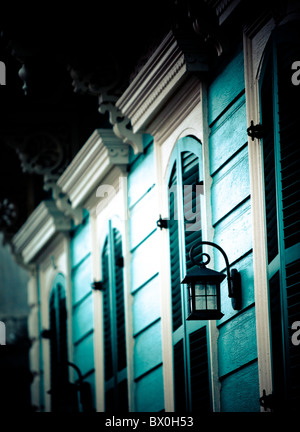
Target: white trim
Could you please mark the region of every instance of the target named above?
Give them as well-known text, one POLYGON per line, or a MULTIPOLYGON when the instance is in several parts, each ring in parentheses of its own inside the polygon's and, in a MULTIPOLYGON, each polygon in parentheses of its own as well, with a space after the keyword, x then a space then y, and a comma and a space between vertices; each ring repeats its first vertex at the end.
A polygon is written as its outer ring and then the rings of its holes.
POLYGON ((125 115, 130 119, 134 132, 138 132, 145 131, 148 124, 162 107, 183 81, 188 76, 188 72, 199 71, 207 71, 208 67, 204 60, 199 57, 198 48, 195 43, 190 39, 185 39, 177 40, 171 31, 165 37, 162 42, 117 102, 116 105, 121 111, 125 115))
POLYGON ((14 247, 14 251, 22 256, 24 263, 27 264, 34 260, 36 257, 54 236, 58 232, 62 232, 69 231, 71 227, 70 219, 57 209, 54 201, 49 200, 47 201, 42 201, 39 205, 12 239, 12 243, 14 247))
MULTIPOLYGON (((265 242, 266 235, 265 228, 265 217, 263 191, 263 180, 262 176, 263 170, 262 162, 261 145, 260 140, 256 139, 253 142, 249 137, 248 144, 250 179, 253 237, 253 262, 255 297, 255 308, 258 362, 259 384, 259 392, 261 397, 264 389, 268 395, 272 392, 272 377, 271 354, 269 305, 268 296, 267 269, 266 247, 265 242)), ((265 33, 264 36, 264 43, 260 45, 260 53, 253 52, 253 44, 259 46, 258 42, 252 40, 245 35, 243 40, 244 48, 245 76, 246 105, 247 115, 247 125, 253 120, 255 124, 260 122, 260 114, 257 76, 258 72, 257 62, 253 63, 253 59, 263 55, 263 49, 267 40, 265 33)))
POLYGON ((191 76, 181 87, 167 104, 153 120, 153 122, 149 124, 148 131, 155 139, 155 143, 162 144, 183 121, 201 102, 201 84, 199 80, 196 76, 191 76))
POLYGON ((111 129, 96 129, 84 145, 58 180, 57 184, 63 192, 67 194, 71 202, 72 208, 76 208, 82 206, 91 193, 101 182, 113 166, 126 166, 128 163, 128 145, 123 143, 123 141, 116 137, 114 133, 111 129))
MULTIPOLYGON (((174 412, 175 408, 174 394, 173 359, 172 324, 171 296, 170 275, 169 244, 169 234, 168 230, 158 230, 159 258, 159 265, 160 265, 158 277, 160 287, 161 299, 161 321, 162 343, 163 375, 165 412, 174 412)), ((163 173, 166 171, 162 165, 162 146, 155 144, 154 148, 155 154, 157 201, 159 212, 165 217, 168 213, 168 203, 165 197, 165 190, 166 182, 163 173)))
MULTIPOLYGON (((96 410, 98 412, 104 412, 104 381, 105 383, 104 374, 104 355, 103 336, 104 332, 103 325, 103 293, 97 290, 93 290, 94 318, 94 353, 95 375, 96 410)), ((97 224, 97 218, 95 212, 90 215, 91 250, 92 264, 92 277, 95 282, 101 280, 101 255, 98 241, 97 224)))

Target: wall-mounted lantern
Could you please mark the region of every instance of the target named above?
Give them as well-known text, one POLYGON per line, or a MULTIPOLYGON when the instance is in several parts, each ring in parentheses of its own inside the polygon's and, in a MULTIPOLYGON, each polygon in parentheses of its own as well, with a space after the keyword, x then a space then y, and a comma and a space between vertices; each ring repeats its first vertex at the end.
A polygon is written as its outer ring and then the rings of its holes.
MULTIPOLYGON (((188 273, 182 281, 181 284, 187 284, 189 304, 189 311, 188 320, 216 320, 222 318, 224 314, 221 311, 221 301, 220 290, 221 282, 226 278, 225 274, 206 268, 206 266, 210 261, 210 257, 207 253, 203 253, 199 256, 207 258, 205 262, 201 261, 198 265, 192 255, 194 245, 189 252, 190 258, 193 264, 198 266, 198 268, 188 273)), ((223 249, 219 246, 211 242, 204 241, 199 244, 206 244, 217 248, 222 254, 225 260, 228 284, 228 295, 232 300, 233 309, 238 310, 241 308, 241 289, 240 276, 239 272, 235 269, 230 270, 228 258, 223 249)))

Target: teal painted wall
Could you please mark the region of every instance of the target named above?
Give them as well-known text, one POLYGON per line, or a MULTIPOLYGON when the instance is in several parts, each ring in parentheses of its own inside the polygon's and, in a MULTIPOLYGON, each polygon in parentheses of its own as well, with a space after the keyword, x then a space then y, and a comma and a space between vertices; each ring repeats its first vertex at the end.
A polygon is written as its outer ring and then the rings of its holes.
POLYGON ((128 181, 128 202, 130 216, 129 220, 131 261, 131 291, 133 298, 133 305, 132 309, 133 319, 134 356, 133 354, 135 387, 135 409, 140 412, 159 411, 164 410, 164 398, 162 364, 162 352, 160 306, 160 296, 158 282, 157 241, 156 230, 156 221, 158 217, 155 198, 156 189, 155 180, 155 166, 153 145, 148 136, 145 141, 145 152, 137 158, 132 157, 128 181))
MULTIPOLYGON (((91 241, 89 219, 86 215, 82 224, 72 231, 71 240, 71 265, 72 287, 72 325, 73 361, 79 368, 85 381, 90 383, 93 397, 94 407, 95 409, 95 380, 94 357, 94 314, 91 283, 92 268, 91 265, 91 241)), ((77 375, 75 371, 76 379, 77 375)))
MULTIPOLYGON (((224 317, 216 323, 219 329, 218 349, 219 363, 219 375, 221 383, 221 411, 259 411, 259 396, 256 339, 252 247, 252 236, 249 171, 248 156, 243 54, 242 50, 238 49, 227 64, 209 86, 208 93, 208 115, 210 131, 209 141, 210 161, 210 173, 213 180, 211 193, 212 215, 212 222, 214 229, 214 242, 218 244, 225 250, 230 262, 241 274, 242 286, 242 311, 233 311, 228 295, 227 280, 222 286, 222 310, 224 317)), ((216 270, 224 270, 225 264, 222 255, 215 249, 214 254, 216 270)))

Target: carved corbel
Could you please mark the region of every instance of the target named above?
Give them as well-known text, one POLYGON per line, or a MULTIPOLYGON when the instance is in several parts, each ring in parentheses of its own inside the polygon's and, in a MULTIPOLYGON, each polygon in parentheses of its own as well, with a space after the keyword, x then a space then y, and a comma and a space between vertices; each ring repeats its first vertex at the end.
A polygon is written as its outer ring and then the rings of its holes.
POLYGON ((121 139, 124 143, 128 144, 132 147, 135 154, 143 153, 143 144, 142 135, 138 133, 133 133, 132 128, 130 121, 127 117, 123 115, 121 111, 117 108, 115 104, 118 99, 117 95, 110 94, 106 91, 103 91, 99 97, 99 112, 103 114, 107 112, 109 113, 109 120, 113 127, 113 130, 116 136, 121 139))
POLYGON ((65 169, 68 163, 67 150, 61 143, 66 138, 62 132, 60 138, 52 134, 43 131, 43 132, 30 133, 20 137, 10 137, 8 144, 14 148, 19 157, 23 172, 39 174, 43 176, 43 187, 45 191, 51 191, 52 198, 54 199, 58 208, 65 214, 73 218, 76 223, 81 223, 82 219, 82 209, 73 209, 70 201, 68 197, 60 188, 57 184, 58 179, 65 169))
POLYGON ((52 190, 52 196, 55 201, 57 208, 61 211, 67 216, 71 217, 74 221, 77 226, 82 222, 83 218, 83 208, 79 207, 74 209, 70 200, 67 194, 63 192, 61 188, 57 184, 57 178, 47 177, 44 186, 44 190, 52 190))

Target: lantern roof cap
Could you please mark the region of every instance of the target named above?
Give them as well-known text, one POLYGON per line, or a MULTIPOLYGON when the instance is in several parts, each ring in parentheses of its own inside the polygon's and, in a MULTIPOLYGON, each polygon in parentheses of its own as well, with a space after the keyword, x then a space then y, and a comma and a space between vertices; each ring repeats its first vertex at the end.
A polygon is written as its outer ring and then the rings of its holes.
POLYGON ((211 281, 211 282, 220 283, 226 278, 226 275, 208 268, 204 265, 202 265, 197 268, 187 273, 185 277, 180 284, 184 284, 192 282, 196 282, 200 280, 202 280, 206 282, 211 281))

